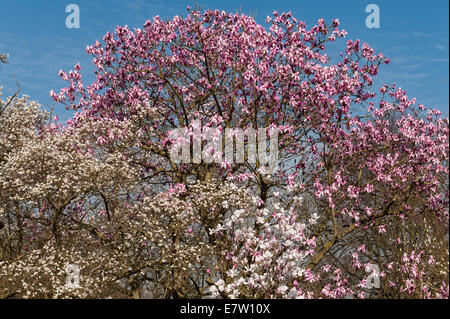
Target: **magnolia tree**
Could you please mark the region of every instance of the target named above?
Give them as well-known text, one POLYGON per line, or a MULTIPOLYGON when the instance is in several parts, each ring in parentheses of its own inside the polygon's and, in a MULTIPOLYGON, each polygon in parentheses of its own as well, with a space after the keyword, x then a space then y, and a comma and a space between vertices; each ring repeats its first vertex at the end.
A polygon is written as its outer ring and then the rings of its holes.
POLYGON ((77 113, 63 126, 25 97, 1 102, 0 151, 0 245, 0 291, 4 297, 28 297, 241 298, 448 298, 448 192, 449 121, 436 110, 424 107, 394 84, 374 88, 373 79, 389 59, 358 40, 345 42, 339 58, 331 59, 325 52, 326 44, 347 36, 336 19, 327 24, 322 18, 311 29, 288 13, 275 13, 266 19, 267 29, 246 15, 188 9, 187 16, 164 21, 157 17, 146 22, 140 30, 121 26, 85 50, 94 57, 95 79, 90 85, 83 84, 80 65, 58 75, 69 84, 58 93, 51 90, 51 98, 77 113), (67 269, 78 269, 76 285, 67 269), (174 155, 182 148, 184 161, 174 155), (258 132, 257 138, 248 132, 258 132))

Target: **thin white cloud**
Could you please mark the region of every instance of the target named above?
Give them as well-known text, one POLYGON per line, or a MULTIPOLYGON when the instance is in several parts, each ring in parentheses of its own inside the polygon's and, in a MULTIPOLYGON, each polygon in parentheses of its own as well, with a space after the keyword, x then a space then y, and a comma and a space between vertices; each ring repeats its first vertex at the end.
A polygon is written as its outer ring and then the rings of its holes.
POLYGON ((441 51, 448 49, 447 46, 439 44, 435 44, 437 45, 434 45, 434 49, 435 48, 441 51))

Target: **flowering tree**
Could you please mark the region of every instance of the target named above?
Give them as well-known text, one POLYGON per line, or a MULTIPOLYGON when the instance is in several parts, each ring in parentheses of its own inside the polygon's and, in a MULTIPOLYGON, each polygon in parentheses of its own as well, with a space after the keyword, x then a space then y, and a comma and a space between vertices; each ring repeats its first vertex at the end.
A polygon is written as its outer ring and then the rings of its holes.
MULTIPOLYGON (((395 84, 374 88, 373 79, 382 64, 389 64, 389 59, 359 41, 348 40, 338 60, 333 62, 325 52, 325 44, 346 36, 337 19, 328 24, 321 18, 311 30, 289 13, 273 13, 267 30, 245 15, 193 10, 184 18, 176 16, 168 22, 156 17, 134 31, 121 26, 87 49, 96 67, 94 83, 84 85, 79 63, 68 73, 60 70, 60 77, 70 84, 58 93, 51 91, 52 98, 78 113, 63 126, 53 121, 36 121, 43 115, 26 100, 19 100, 2 119, 17 130, 13 144, 8 137, 0 140, 2 205, 10 205, 2 212, 2 222, 15 231, 2 234, 2 265, 0 276, 14 279, 0 281, 7 296, 16 293, 23 296, 38 296, 27 288, 45 277, 47 297, 106 296, 117 292, 141 298, 150 290, 153 297, 176 298, 203 297, 244 298, 448 298, 448 156, 449 120, 411 99, 395 84), (171 156, 171 149, 181 141, 170 132, 184 127, 194 140, 196 130, 214 129, 219 142, 225 143, 224 133, 231 128, 262 128, 276 129, 278 136, 278 165, 269 175, 261 161, 252 162, 247 154, 242 163, 215 153, 215 162, 202 160, 180 163, 171 156), (18 268, 34 269, 40 251, 48 250, 61 257, 57 262, 50 261, 43 275, 17 279, 18 268), (62 263, 80 263, 81 288, 61 290, 62 263), (16 122, 24 111, 33 125, 16 122), (376 276, 381 285, 368 285, 376 276), (83 251, 94 252, 83 260, 83 251), (377 273, 365 271, 374 265, 377 273)), ((205 140, 199 143, 205 153, 210 151, 205 140)), ((250 151, 250 139, 244 138, 244 149, 250 151)))

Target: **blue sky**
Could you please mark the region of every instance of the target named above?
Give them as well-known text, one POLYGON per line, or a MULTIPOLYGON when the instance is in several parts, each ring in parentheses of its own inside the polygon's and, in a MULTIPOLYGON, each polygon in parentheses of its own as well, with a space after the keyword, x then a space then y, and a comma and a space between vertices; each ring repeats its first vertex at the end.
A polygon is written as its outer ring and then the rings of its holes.
MULTIPOLYGON (((390 57, 392 61, 391 65, 383 67, 378 77, 378 82, 389 83, 396 82, 412 97, 417 97, 418 102, 440 109, 445 116, 449 115, 449 6, 448 0, 422 1, 353 0, 339 1, 333 0, 311 1, 298 0, 294 1, 252 1, 232 0, 222 1, 198 0, 198 5, 206 9, 216 9, 236 12, 240 8, 243 13, 256 15, 256 20, 264 25, 264 18, 274 10, 292 12, 296 18, 307 22, 310 27, 321 17, 329 21, 333 18, 340 18, 341 26, 349 32, 347 38, 360 39, 390 57), (373 3, 380 7, 380 29, 369 29, 365 26, 366 6, 373 3)), ((2 2, 0 9, 0 53, 10 53, 9 64, 0 66, 0 86, 4 86, 4 94, 12 94, 16 88, 16 79, 22 87, 22 93, 27 94, 45 106, 53 105, 48 93, 52 89, 57 91, 66 84, 58 78, 57 72, 61 69, 68 71, 78 62, 82 65, 84 78, 90 83, 93 77, 93 69, 90 56, 84 52, 85 47, 102 38, 106 32, 114 29, 116 25, 127 25, 131 27, 141 27, 144 22, 157 14, 166 19, 171 18, 175 15, 186 16, 186 5, 194 5, 195 1, 123 0, 72 0, 68 1, 56 0, 8 0, 2 2), (80 29, 68 29, 65 25, 66 16, 65 7, 72 2, 80 7, 80 29)), ((66 111, 62 105, 56 105, 54 110, 63 121, 71 116, 70 111, 66 111)), ((337 43, 343 48, 346 42, 341 41, 337 43)))

